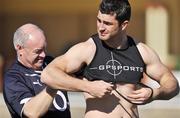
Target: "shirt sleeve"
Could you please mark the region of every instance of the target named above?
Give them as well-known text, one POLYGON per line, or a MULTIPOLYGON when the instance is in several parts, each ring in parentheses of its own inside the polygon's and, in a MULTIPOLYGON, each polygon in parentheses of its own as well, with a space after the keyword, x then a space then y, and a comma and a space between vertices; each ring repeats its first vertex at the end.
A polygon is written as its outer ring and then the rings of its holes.
POLYGON ((22 109, 24 104, 29 100, 30 100, 31 97, 35 95, 32 94, 34 94, 31 89, 28 85, 27 81, 26 83, 22 75, 18 72, 14 73, 9 73, 5 75, 4 90, 4 98, 7 100, 5 100, 9 106, 10 106, 13 111, 14 112, 20 116, 21 116, 22 109))

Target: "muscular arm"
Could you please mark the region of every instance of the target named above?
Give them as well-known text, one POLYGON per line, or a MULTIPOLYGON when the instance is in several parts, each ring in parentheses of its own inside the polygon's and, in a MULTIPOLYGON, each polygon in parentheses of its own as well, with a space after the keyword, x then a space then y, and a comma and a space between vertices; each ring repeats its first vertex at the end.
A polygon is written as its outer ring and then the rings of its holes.
POLYGON ((141 54, 146 65, 146 74, 151 78, 156 81, 160 84, 160 87, 155 89, 153 89, 153 94, 152 99, 157 99, 166 100, 170 99, 179 93, 179 86, 177 80, 171 72, 160 60, 157 54, 150 48, 144 44, 140 43, 138 47, 141 54))
POLYGON ((46 83, 49 86, 56 89, 62 89, 72 91, 82 91, 90 93, 90 94, 95 96, 100 97, 110 90, 112 90, 112 85, 103 81, 93 81, 95 82, 86 81, 82 80, 82 79, 71 76, 74 72, 76 72, 85 64, 89 64, 92 59, 94 56, 96 48, 94 43, 90 38, 88 41, 81 43, 78 44, 72 47, 68 52, 63 55, 58 57, 55 59, 43 70, 42 75, 42 82, 46 83))
POLYGON ((22 113, 24 117, 25 116, 29 118, 37 118, 41 116, 47 112, 49 108, 52 103, 53 99, 56 94, 56 90, 51 89, 48 87, 46 88, 41 92, 37 95, 33 97, 26 103, 25 104, 23 107, 22 113))
POLYGON ((175 96, 179 93, 179 87, 177 79, 174 76, 171 72, 161 61, 156 53, 150 48, 146 45, 142 43, 138 43, 137 46, 140 53, 146 65, 146 75, 150 77, 152 79, 158 82, 160 86, 159 88, 154 88, 150 89, 149 87, 141 87, 140 89, 133 91, 132 92, 132 93, 128 95, 129 100, 130 100, 134 103, 142 104, 153 101, 154 100, 166 100, 170 99, 175 96))

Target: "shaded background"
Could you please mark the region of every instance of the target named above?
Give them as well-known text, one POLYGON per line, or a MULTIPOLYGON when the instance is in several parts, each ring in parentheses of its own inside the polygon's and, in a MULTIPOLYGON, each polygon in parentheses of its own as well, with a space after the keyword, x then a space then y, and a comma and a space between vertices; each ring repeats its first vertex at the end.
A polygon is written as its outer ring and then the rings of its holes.
MULTIPOLYGON (((48 43, 48 53, 54 56, 60 55, 66 51, 70 46, 81 41, 87 40, 92 34, 96 33, 96 18, 98 7, 100 0, 0 0, 0 91, 2 91, 2 84, 3 78, 2 78, 4 71, 12 62, 16 57, 12 42, 13 34, 18 27, 26 23, 33 23, 41 27, 44 31, 46 35, 48 43)), ((147 42, 146 35, 146 10, 149 5, 162 5, 167 10, 168 14, 168 39, 167 52, 169 56, 165 64, 170 67, 174 71, 178 71, 180 68, 180 39, 180 4, 180 0, 128 0, 131 4, 132 8, 132 16, 130 24, 128 29, 128 33, 136 39, 145 43, 147 42)), ((159 48, 161 48, 161 44, 160 41, 164 40, 160 39, 156 41, 159 43, 159 48)), ((179 106, 174 112, 180 112, 179 106)), ((154 110, 154 116, 156 113, 154 110)), ((176 117, 178 118, 180 117, 180 115, 176 117)), ((6 116, 1 116, 3 118, 6 116)))
MULTIPOLYGON (((73 44, 78 42, 87 40, 89 36, 96 32, 96 18, 98 6, 100 0, 0 0, 0 53, 6 61, 10 61, 15 58, 15 54, 12 43, 13 34, 16 29, 20 26, 28 22, 36 24, 42 28, 45 32, 48 42, 48 52, 55 56, 61 54, 68 47, 73 44)), ((180 13, 179 15, 180 7, 179 9, 180 1, 178 0, 129 0, 131 4, 132 8, 132 18, 128 29, 128 33, 139 40, 146 43, 145 34, 146 30, 145 21, 145 13, 147 4, 157 3, 161 4, 167 8, 169 16, 169 40, 168 49, 169 53, 175 55, 179 56, 180 48, 179 43, 180 45, 180 39, 179 41, 180 35, 180 13)))

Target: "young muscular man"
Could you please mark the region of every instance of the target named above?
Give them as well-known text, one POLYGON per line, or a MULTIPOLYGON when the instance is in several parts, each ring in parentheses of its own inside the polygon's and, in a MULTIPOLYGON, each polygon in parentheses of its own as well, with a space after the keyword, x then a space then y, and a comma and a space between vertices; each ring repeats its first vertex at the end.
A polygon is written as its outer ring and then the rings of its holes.
POLYGON ((53 88, 58 89, 63 89, 73 91, 83 91, 85 96, 86 104, 86 109, 85 118, 139 118, 137 104, 144 104, 152 101, 153 100, 166 100, 171 98, 178 94, 179 90, 178 83, 176 79, 170 71, 160 60, 158 56, 151 48, 144 44, 136 41, 131 37, 126 34, 126 30, 130 19, 131 13, 131 8, 128 0, 103 0, 101 1, 97 17, 97 34, 93 35, 86 41, 78 44, 69 49, 64 55, 58 57, 51 63, 46 67, 42 74, 41 80, 53 88), (154 89, 144 86, 139 86, 140 81, 143 77, 143 73, 145 73, 160 84, 159 88, 154 89), (77 72, 83 68, 83 72, 81 77, 75 77, 71 75, 77 72))

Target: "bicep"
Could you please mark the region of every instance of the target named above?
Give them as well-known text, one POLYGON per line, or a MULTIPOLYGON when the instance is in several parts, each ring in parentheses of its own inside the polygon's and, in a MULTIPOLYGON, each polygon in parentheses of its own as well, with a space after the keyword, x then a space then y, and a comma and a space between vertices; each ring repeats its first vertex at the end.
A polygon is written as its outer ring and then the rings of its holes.
POLYGON ((65 54, 60 56, 56 58, 55 59, 51 64, 65 72, 70 74, 78 71, 83 65, 87 64, 87 60, 88 60, 91 54, 86 52, 88 51, 87 47, 87 43, 81 43, 79 44, 78 44, 69 49, 65 54), (83 49, 87 48, 86 49, 86 50, 83 49))
POLYGON ((171 73, 166 66, 159 61, 155 62, 151 62, 153 63, 147 65, 146 70, 146 74, 152 79, 158 82, 160 82, 162 78, 167 77, 165 76, 170 76, 171 74, 171 73))
POLYGON ((139 47, 138 47, 142 57, 146 66, 146 70, 145 73, 152 79, 159 82, 161 78, 167 75, 171 74, 171 73, 168 68, 164 65, 155 51, 146 45, 144 44, 140 44, 139 47))
POLYGON ((79 60, 79 59, 69 55, 65 54, 61 56, 56 58, 51 64, 53 66, 56 68, 57 68, 65 72, 71 74, 69 73, 73 73, 76 72, 80 67, 81 69, 82 64, 83 66, 83 61, 79 60))

